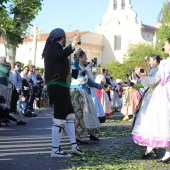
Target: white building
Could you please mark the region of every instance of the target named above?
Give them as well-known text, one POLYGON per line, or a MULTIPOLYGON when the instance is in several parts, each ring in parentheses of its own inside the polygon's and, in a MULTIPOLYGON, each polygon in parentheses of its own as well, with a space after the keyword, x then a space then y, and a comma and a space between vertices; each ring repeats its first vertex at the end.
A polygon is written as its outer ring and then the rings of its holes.
MULTIPOLYGON (((110 0, 109 6, 106 12, 103 16, 103 23, 101 24, 99 23, 96 29, 96 34, 88 31, 74 31, 66 33, 67 39, 67 44, 71 43, 75 34, 81 34, 82 44, 75 48, 81 48, 85 51, 89 61, 91 61, 91 59, 95 59, 97 62, 97 64, 103 65, 109 62, 113 62, 117 61, 121 63, 123 62, 129 43, 135 44, 141 42, 148 42, 148 43, 156 41, 156 37, 155 33, 158 28, 155 25, 155 27, 147 25, 141 23, 141 21, 137 21, 137 14, 132 8, 130 0, 110 0)), ((22 61, 25 65, 30 64, 35 64, 36 66, 43 67, 44 64, 42 58, 41 60, 41 55, 47 38, 49 34, 40 34, 37 42, 36 59, 34 59, 34 44, 32 39, 30 39, 30 35, 26 35, 26 37, 23 44, 17 49, 16 58, 17 61, 22 61)), ((0 55, 4 55, 4 46, 2 40, 0 40, 0 55)))
POLYGON ((142 24, 141 21, 137 21, 137 13, 133 11, 130 0, 110 0, 110 3, 108 8, 106 12, 103 17, 103 24, 98 24, 98 26, 96 32, 101 34, 104 36, 103 49, 103 58, 107 58, 107 61, 103 60, 103 64, 104 64, 108 61, 118 61, 122 63, 126 53, 129 43, 131 43, 135 44, 141 42, 154 42, 156 39, 155 33, 156 29, 155 27, 150 26, 142 24))

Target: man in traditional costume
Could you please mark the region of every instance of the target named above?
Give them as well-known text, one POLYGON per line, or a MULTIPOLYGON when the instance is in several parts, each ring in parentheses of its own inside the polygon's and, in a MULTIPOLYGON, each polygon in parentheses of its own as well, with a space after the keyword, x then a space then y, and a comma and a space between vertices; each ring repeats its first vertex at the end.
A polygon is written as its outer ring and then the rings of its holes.
POLYGON ((60 28, 55 28, 57 29, 52 30, 46 42, 44 50, 42 55, 44 59, 45 69, 45 80, 47 85, 47 89, 51 102, 54 106, 54 114, 52 132, 52 150, 51 157, 70 157, 71 155, 63 152, 60 147, 61 134, 61 130, 64 128, 69 138, 71 145, 71 153, 74 154, 81 155, 85 154, 78 148, 76 141, 75 134, 75 127, 74 123, 75 117, 74 111, 71 103, 70 92, 70 83, 71 79, 70 68, 70 63, 68 58, 73 51, 80 40, 80 36, 76 36, 71 44, 66 47, 66 35, 64 30, 60 28))

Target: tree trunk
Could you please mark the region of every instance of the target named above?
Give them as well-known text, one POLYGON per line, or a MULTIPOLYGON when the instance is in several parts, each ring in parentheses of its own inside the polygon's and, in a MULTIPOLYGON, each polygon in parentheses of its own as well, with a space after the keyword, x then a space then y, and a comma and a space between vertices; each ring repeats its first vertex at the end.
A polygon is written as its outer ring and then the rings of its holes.
POLYGON ((16 45, 14 45, 11 43, 10 42, 9 38, 8 40, 5 34, 3 34, 1 35, 4 41, 5 49, 5 57, 7 58, 7 62, 10 62, 12 67, 13 67, 14 61, 15 63, 16 53, 16 45))
POLYGON ((5 44, 6 52, 7 61, 11 63, 11 64, 13 68, 14 61, 15 63, 16 53, 16 46, 11 44, 7 42, 7 44, 5 44))

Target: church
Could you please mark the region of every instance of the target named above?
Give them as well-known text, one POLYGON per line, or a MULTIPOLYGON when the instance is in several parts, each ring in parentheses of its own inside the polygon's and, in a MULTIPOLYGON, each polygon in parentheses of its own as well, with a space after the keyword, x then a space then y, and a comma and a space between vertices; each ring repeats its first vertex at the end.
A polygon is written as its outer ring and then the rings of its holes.
MULTIPOLYGON (((156 30, 158 29, 157 24, 153 26, 142 24, 142 22, 137 20, 137 13, 132 9, 132 5, 130 0, 110 0, 108 8, 103 16, 103 22, 96 24, 97 26, 95 34, 94 32, 75 30, 71 32, 66 32, 67 40, 67 44, 71 43, 75 35, 81 35, 82 42, 81 45, 76 47, 76 50, 81 47, 85 51, 88 59, 88 61, 94 60, 97 66, 100 65, 104 65, 110 62, 118 62, 122 63, 126 57, 126 52, 130 43, 135 44, 140 42, 145 43, 149 43, 156 42, 156 30)), ((16 56, 16 60, 24 63, 24 65, 30 64, 34 64, 39 67, 43 67, 44 63, 41 56, 45 43, 49 33, 43 33, 45 34, 31 35, 26 35, 24 43, 17 48, 16 56)), ((0 39, 0 55, 4 55, 3 50, 4 52, 4 47, 2 39, 0 39)))

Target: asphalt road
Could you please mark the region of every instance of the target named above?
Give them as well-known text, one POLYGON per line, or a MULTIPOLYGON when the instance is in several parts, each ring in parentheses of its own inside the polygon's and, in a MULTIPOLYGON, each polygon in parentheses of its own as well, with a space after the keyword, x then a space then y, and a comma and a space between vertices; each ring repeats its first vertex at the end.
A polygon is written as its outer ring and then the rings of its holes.
MULTIPOLYGON (((8 127, 0 127, 0 170, 41 170, 61 170, 70 168, 64 166, 63 160, 64 158, 50 158, 51 148, 51 137, 52 119, 52 115, 51 109, 42 109, 35 113, 39 116, 30 118, 25 116, 22 120, 24 120, 28 123, 24 126, 19 126, 14 123, 10 123, 8 127)), ((67 137, 63 137, 62 140, 61 145, 65 145, 61 148, 65 147, 64 150, 70 150, 69 142, 67 137)))

